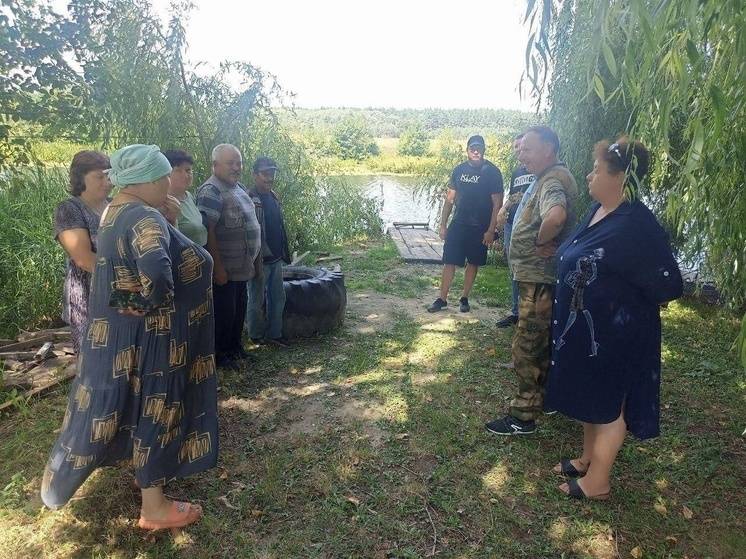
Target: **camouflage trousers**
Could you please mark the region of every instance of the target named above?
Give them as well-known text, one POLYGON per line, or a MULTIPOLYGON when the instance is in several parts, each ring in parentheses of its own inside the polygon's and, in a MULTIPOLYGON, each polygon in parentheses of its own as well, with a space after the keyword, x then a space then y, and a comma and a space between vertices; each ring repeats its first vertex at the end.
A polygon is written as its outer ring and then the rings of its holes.
POLYGON ((518 394, 511 400, 509 414, 523 421, 535 420, 543 411, 544 389, 550 362, 551 349, 550 351, 551 322, 554 286, 549 284, 525 282, 519 281, 519 317, 512 344, 512 353, 515 369, 518 379, 518 394))

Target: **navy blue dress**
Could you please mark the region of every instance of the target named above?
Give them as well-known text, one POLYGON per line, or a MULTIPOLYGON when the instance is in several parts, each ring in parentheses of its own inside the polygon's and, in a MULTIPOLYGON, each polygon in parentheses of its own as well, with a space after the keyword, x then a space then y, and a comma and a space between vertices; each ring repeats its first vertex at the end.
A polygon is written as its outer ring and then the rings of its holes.
POLYGON ((54 509, 64 505, 96 468, 129 461, 141 488, 161 486, 176 478, 186 477, 216 466, 218 450, 217 390, 213 332, 212 259, 209 253, 168 224, 157 210, 139 204, 129 203, 108 207, 98 229, 97 263, 92 276, 87 334, 82 343, 77 376, 72 385, 60 433, 50 453, 42 482, 41 497, 47 506, 54 509), (144 316, 120 315, 111 292, 136 289, 153 309, 144 316))
POLYGON ((600 204, 595 204, 579 226, 558 249, 558 276, 552 323, 552 359, 546 387, 546 407, 583 422, 605 424, 617 420, 623 407, 628 430, 642 440, 659 435, 660 348, 661 338, 659 304, 679 298, 683 289, 680 271, 671 251, 667 235, 650 210, 641 201, 623 204, 596 224, 588 226, 600 204))

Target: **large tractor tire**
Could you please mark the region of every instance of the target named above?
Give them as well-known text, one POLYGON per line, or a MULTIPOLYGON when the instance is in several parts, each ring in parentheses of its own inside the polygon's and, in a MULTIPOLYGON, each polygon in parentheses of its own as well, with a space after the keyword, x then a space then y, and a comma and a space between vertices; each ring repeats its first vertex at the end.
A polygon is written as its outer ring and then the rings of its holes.
POLYGON ((283 270, 284 289, 286 297, 283 318, 283 336, 287 338, 310 337, 327 332, 343 323, 347 299, 343 273, 302 266, 286 266, 283 270))

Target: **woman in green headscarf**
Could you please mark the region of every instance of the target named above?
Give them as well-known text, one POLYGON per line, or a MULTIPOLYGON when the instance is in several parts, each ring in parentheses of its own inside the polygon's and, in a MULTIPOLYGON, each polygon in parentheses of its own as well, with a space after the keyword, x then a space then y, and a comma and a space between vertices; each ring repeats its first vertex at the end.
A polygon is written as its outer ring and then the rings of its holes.
POLYGON ((139 526, 151 530, 186 526, 200 519, 202 512, 200 506, 166 499, 162 487, 171 480, 200 472, 216 465, 218 439, 215 365, 213 352, 212 261, 209 253, 169 225, 158 210, 166 203, 171 165, 156 146, 132 145, 113 153, 108 174, 113 185, 122 187, 104 213, 98 231, 98 250, 92 278, 88 332, 82 344, 78 376, 73 384, 60 435, 54 445, 44 473, 41 498, 52 509, 64 506, 95 468, 131 459, 142 495, 139 526))

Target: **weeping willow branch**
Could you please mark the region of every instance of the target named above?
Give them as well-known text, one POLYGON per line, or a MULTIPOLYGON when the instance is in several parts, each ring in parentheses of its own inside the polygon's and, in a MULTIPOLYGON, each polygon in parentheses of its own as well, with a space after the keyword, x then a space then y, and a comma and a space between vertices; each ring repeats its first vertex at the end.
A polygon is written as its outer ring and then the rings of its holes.
MULTIPOLYGON (((649 144, 658 160, 649 184, 648 199, 652 200, 660 217, 668 224, 685 257, 706 262, 730 307, 743 312, 746 307, 746 157, 746 18, 746 4, 741 0, 710 2, 687 0, 528 0, 525 21, 529 26, 524 75, 534 99, 548 110, 550 123, 567 137, 570 131, 576 148, 586 150, 591 141, 625 132, 649 144)), ((588 167, 588 155, 570 151, 567 162, 581 169, 588 167)), ((746 355, 740 353, 746 367, 746 355)))

